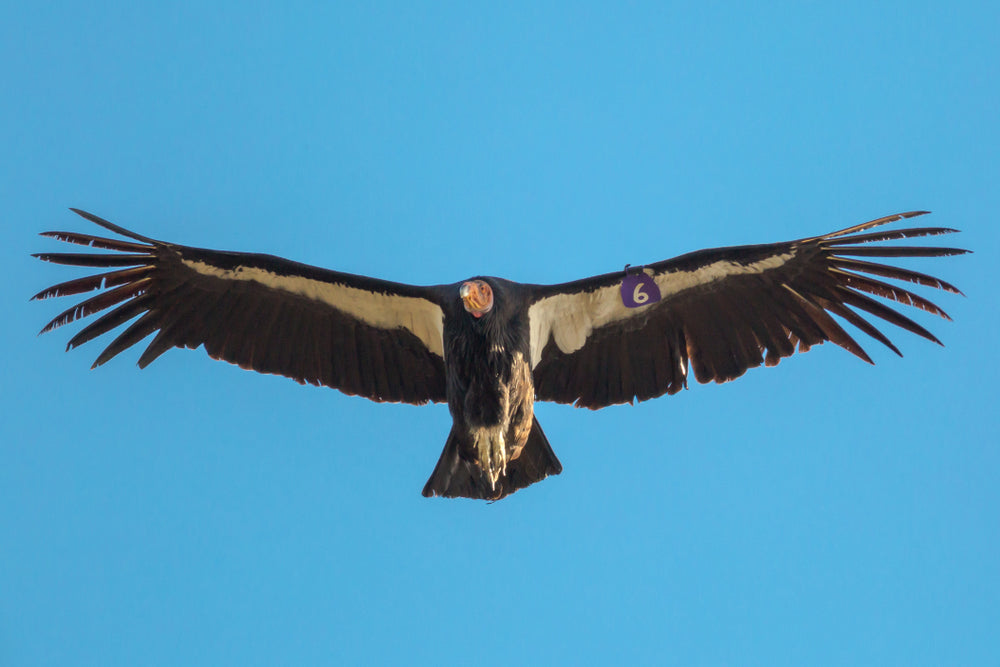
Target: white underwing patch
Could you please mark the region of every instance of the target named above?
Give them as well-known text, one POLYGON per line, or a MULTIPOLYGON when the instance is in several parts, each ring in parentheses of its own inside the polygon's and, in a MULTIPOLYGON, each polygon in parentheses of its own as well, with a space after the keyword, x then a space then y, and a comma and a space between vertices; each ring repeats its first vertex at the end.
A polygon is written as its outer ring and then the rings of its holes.
MULTIPOLYGON (((619 283, 586 292, 554 295, 540 299, 528 308, 530 329, 531 365, 534 369, 540 361, 543 350, 551 337, 563 354, 570 354, 582 348, 594 330, 614 322, 644 314, 645 308, 627 308, 622 302, 619 283)), ((726 261, 717 261, 690 271, 667 271, 655 274, 649 269, 643 270, 652 276, 661 294, 660 307, 685 290, 743 274, 760 273, 780 267, 794 257, 794 253, 786 253, 748 264, 726 261)))
POLYGON ((184 265, 200 274, 235 281, 252 281, 269 288, 306 297, 328 305, 371 326, 389 330, 400 328, 408 330, 424 343, 432 353, 443 358, 443 311, 439 306, 425 299, 369 291, 341 284, 322 281, 299 276, 279 275, 258 267, 238 267, 234 269, 223 269, 200 261, 182 260, 184 265))

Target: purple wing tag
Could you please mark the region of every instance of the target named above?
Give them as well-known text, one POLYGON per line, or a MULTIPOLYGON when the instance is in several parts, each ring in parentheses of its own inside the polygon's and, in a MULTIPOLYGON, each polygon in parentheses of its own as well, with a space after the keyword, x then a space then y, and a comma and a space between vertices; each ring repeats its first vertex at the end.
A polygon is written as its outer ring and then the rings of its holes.
POLYGON ((661 300, 660 292, 652 277, 643 272, 632 274, 627 274, 624 278, 621 285, 621 297, 624 305, 629 308, 635 308, 652 304, 661 300))

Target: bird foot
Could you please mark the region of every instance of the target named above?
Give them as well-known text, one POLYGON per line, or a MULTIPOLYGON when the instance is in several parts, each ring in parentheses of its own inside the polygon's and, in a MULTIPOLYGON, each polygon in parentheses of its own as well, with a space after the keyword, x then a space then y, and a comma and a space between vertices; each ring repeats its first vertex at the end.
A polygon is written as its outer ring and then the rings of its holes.
POLYGON ((474 433, 474 442, 477 458, 477 463, 489 480, 492 490, 496 491, 496 484, 501 475, 506 475, 506 468, 508 461, 508 456, 503 429, 500 427, 482 428, 474 433))

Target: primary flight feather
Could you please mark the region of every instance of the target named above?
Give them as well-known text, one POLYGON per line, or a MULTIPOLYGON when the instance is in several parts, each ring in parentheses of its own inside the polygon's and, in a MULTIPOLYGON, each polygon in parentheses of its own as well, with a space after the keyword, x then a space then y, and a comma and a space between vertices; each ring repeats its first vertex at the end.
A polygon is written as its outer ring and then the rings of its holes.
POLYGON ((532 411, 535 400, 571 403, 592 409, 674 393, 685 387, 690 373, 700 382, 724 382, 828 340, 871 363, 864 350, 831 315, 835 315, 900 354, 898 348, 859 311, 940 343, 928 330, 869 294, 951 318, 932 302, 882 277, 961 294, 953 285, 928 275, 871 260, 877 258, 931 257, 961 254, 966 250, 943 247, 885 245, 881 242, 951 233, 957 230, 931 227, 870 231, 883 225, 927 213, 919 211, 891 215, 830 234, 790 242, 704 250, 657 263, 556 285, 535 285, 482 276, 447 285, 414 286, 318 268, 267 255, 198 249, 143 237, 84 211, 71 210, 130 241, 72 232, 45 232, 42 236, 113 252, 39 253, 39 260, 110 270, 55 285, 34 296, 35 300, 104 290, 56 316, 41 332, 114 307, 72 337, 68 350, 132 321, 97 357, 95 368, 154 333, 137 363, 143 368, 171 347, 204 347, 209 355, 260 372, 277 374, 376 400, 420 404, 447 401, 454 421, 443 452, 422 494, 495 500, 563 470, 532 411))

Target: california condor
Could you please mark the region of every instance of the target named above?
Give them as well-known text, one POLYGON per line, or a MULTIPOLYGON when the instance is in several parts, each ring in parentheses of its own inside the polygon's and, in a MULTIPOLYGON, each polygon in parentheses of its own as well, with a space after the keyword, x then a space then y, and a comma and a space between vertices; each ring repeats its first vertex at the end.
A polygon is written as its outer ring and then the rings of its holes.
POLYGON ((656 263, 556 285, 523 284, 482 275, 453 284, 419 287, 317 268, 268 255, 205 250, 154 240, 129 231, 82 210, 72 211, 130 241, 72 232, 45 232, 43 236, 115 253, 41 253, 33 256, 45 261, 111 270, 55 285, 35 295, 34 300, 104 290, 60 314, 42 329, 42 333, 114 306, 68 341, 69 350, 134 319, 97 357, 95 368, 155 332, 137 363, 143 368, 171 347, 205 348, 209 356, 260 372, 278 374, 375 400, 418 404, 447 401, 454 421, 443 452, 422 494, 495 500, 563 470, 532 411, 535 400, 568 403, 593 409, 675 393, 686 386, 689 372, 701 383, 730 381, 752 367, 776 364, 782 358, 829 340, 871 364, 871 359, 831 315, 836 315, 899 354, 892 342, 857 311, 864 312, 940 344, 928 330, 868 294, 902 303, 951 319, 927 299, 876 277, 905 281, 960 294, 957 288, 929 275, 869 260, 873 258, 934 257, 965 253, 954 248, 883 245, 879 242, 952 233, 952 228, 917 228, 868 232, 875 227, 927 213, 919 210, 888 216, 825 235, 790 242, 703 250, 656 263))

